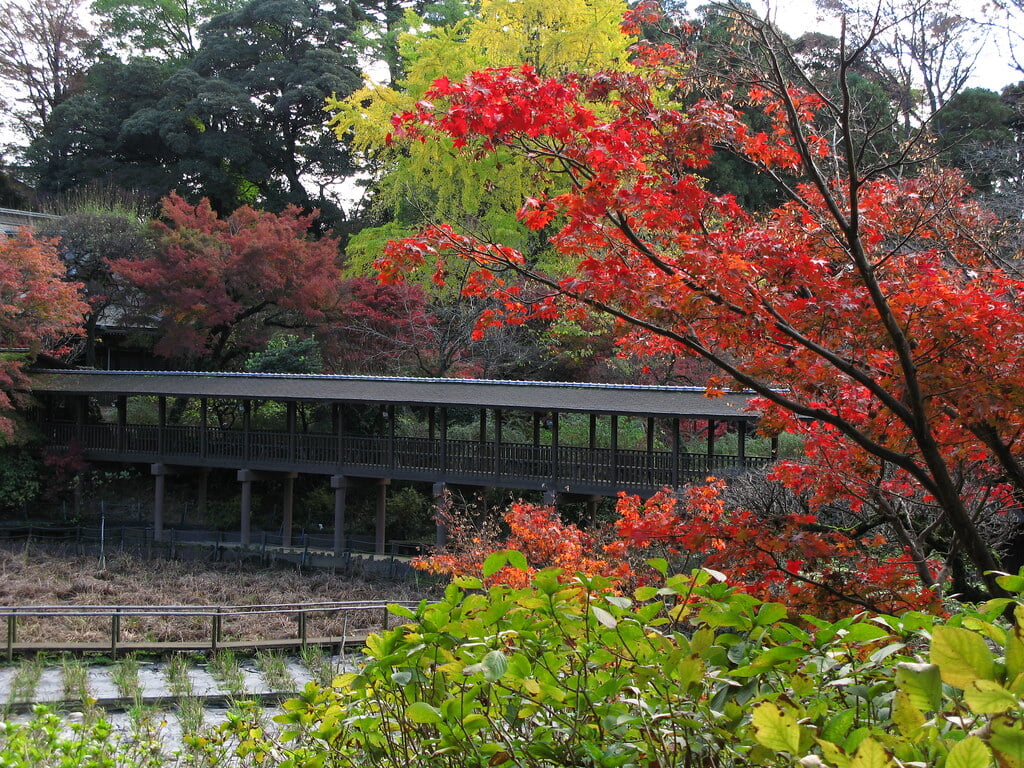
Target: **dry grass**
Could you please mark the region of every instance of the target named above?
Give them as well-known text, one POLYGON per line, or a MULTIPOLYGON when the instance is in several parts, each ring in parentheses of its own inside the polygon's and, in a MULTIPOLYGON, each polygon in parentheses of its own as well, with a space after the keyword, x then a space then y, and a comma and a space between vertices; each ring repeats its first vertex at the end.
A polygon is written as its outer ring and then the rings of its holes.
MULTIPOLYGON (((105 569, 100 569, 96 557, 53 554, 32 549, 0 550, 0 606, 81 605, 112 605, 152 606, 163 605, 224 606, 366 600, 415 600, 425 596, 410 583, 376 582, 318 572, 301 574, 292 570, 260 570, 241 565, 161 560, 146 561, 122 554, 107 556, 105 569)), ((74 642, 102 641, 109 637, 109 619, 82 618, 25 618, 18 621, 19 641, 74 642)), ((168 641, 208 639, 210 632, 209 618, 163 617, 126 617, 120 624, 124 641, 168 641)), ((223 639, 287 638, 296 636, 296 621, 293 614, 224 617, 223 639)), ((309 619, 307 636, 341 633, 341 619, 314 616, 309 619)), ((350 616, 346 625, 349 631, 380 624, 381 612, 361 612, 350 616)))

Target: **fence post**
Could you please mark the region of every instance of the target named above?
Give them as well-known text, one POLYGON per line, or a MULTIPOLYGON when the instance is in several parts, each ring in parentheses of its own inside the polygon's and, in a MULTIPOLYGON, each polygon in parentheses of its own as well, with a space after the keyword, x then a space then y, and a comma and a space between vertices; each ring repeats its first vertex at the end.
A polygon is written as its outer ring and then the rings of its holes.
POLYGON ((13 648, 16 641, 16 609, 13 607, 8 615, 7 630, 7 650, 8 662, 13 662, 13 648))
POLYGON ((114 613, 111 617, 111 652, 113 657, 116 657, 120 638, 120 608, 116 608, 114 613))
POLYGON ((298 616, 299 634, 300 644, 301 648, 305 649, 307 642, 307 613, 305 609, 300 609, 298 616))
POLYGON ((221 638, 221 618, 221 607, 218 606, 212 620, 211 647, 213 651, 217 651, 221 638))
POLYGON ((383 630, 385 633, 388 629, 389 619, 389 612, 385 604, 383 611, 383 630))

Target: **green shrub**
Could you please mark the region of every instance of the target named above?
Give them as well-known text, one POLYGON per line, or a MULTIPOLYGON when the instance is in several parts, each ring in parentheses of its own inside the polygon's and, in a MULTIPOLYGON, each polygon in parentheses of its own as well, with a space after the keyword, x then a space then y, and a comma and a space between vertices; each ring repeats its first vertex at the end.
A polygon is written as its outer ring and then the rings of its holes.
MULTIPOLYGON (((285 703, 278 731, 264 727, 258 707, 239 708, 216 730, 189 737, 194 764, 310 768, 362 766, 481 768, 563 766, 736 768, 749 765, 854 768, 905 766, 947 768, 1015 768, 1024 762, 1024 603, 1007 599, 959 611, 949 619, 915 612, 896 617, 864 614, 834 622, 791 616, 782 604, 762 602, 727 585, 722 574, 706 571, 668 577, 661 586, 642 586, 630 597, 614 593, 603 580, 564 582, 557 571, 544 571, 523 586, 482 589, 478 579, 449 585, 441 601, 391 609, 404 623, 367 640, 362 670, 338 676, 330 687, 309 683, 298 697, 285 703)), ((488 559, 484 572, 526 565, 520 553, 502 551, 488 559)), ((1024 576, 1002 576, 1002 586, 1012 593, 1024 593, 1024 576)), ((43 739, 43 749, 60 749, 55 737, 43 739)), ((651 563, 664 573, 663 560, 651 563)))
MULTIPOLYGON (((1022 765, 1024 749, 1024 607, 1018 609, 1015 631, 996 619, 1008 604, 996 603, 943 620, 917 612, 897 618, 862 615, 833 623, 790 617, 784 605, 762 602, 735 590, 707 571, 667 578, 662 588, 642 587, 630 598, 612 593, 599 581, 566 585, 552 572, 542 572, 525 588, 495 587, 484 593, 472 579, 450 586, 442 600, 411 610, 392 608, 408 623, 368 639, 363 671, 337 677, 333 689, 309 685, 300 697, 285 704, 280 741, 256 740, 241 726, 223 728, 218 738, 244 763, 246 756, 284 754, 290 766, 704 766, 789 765, 869 768, 896 765, 967 767, 1022 765)), ((516 563, 516 553, 499 555, 516 563)), ((1024 587, 1024 578, 1006 585, 1024 587)))
POLYGON ((159 740, 151 736, 124 741, 117 739, 109 723, 102 719, 89 722, 65 722, 47 707, 37 705, 30 720, 24 723, 0 722, 0 765, 4 768, 161 768, 168 764, 168 757, 163 752, 159 740))

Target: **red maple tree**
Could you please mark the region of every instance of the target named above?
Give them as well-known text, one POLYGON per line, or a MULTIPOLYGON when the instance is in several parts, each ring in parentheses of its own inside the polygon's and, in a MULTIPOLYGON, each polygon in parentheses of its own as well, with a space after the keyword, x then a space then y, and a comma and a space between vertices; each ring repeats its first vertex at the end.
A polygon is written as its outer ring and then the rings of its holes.
MULTIPOLYGON (((938 579, 925 560, 934 553, 967 563, 990 594, 1002 593, 990 572, 1000 567, 979 522, 988 514, 1017 508, 1024 495, 1021 439, 1024 426, 1023 282, 997 266, 987 249, 991 220, 974 204, 961 177, 905 154, 871 159, 848 116, 857 110, 847 80, 863 49, 840 47, 835 90, 813 90, 810 78, 796 85, 783 74, 798 67, 771 38, 770 27, 737 5, 734 21, 747 25, 766 65, 745 97, 773 121, 768 131, 753 131, 728 98, 700 97, 687 75, 687 51, 650 45, 639 52, 635 72, 541 78, 529 67, 485 70, 456 83, 441 79, 415 111, 395 117, 395 131, 427 141, 441 133, 472 155, 501 151, 531 159, 561 173, 564 190, 524 201, 520 216, 534 230, 555 230, 550 241, 569 264, 558 276, 543 273, 512 247, 478 240, 443 224, 389 245, 379 264, 384 279, 398 280, 409 264, 436 263, 439 282, 452 255, 462 256, 477 267, 467 291, 504 299, 504 312, 487 317, 490 322, 516 322, 586 309, 613 315, 653 354, 687 352, 713 362, 725 375, 708 390, 735 384, 759 393, 763 433, 789 430, 806 436, 807 459, 778 470, 779 478, 807 492, 817 504, 838 500, 905 538, 916 573, 927 587, 938 579), (711 193, 698 173, 723 146, 777 178, 788 202, 756 217, 739 207, 733 197, 711 193), (541 301, 524 300, 522 278, 551 289, 541 301), (672 101, 680 93, 690 98, 686 108, 672 101)), ((969 578, 953 567, 957 591, 969 593, 969 578)))
POLYGON ((15 425, 10 411, 22 404, 30 385, 23 368, 42 350, 54 350, 67 336, 81 332, 82 318, 88 308, 80 296, 81 284, 66 281, 66 271, 58 256, 56 241, 36 238, 27 228, 12 237, 0 237, 0 444, 14 435, 15 425))
POLYGON ((273 333, 285 329, 300 331, 323 323, 340 299, 339 245, 333 238, 311 239, 307 234, 316 214, 304 215, 294 205, 277 214, 259 211, 245 206, 220 219, 207 199, 194 206, 173 192, 162 203, 162 220, 154 223, 159 239, 158 253, 152 259, 113 259, 110 269, 140 290, 142 312, 158 325, 160 336, 155 349, 159 355, 201 363, 210 369, 222 369, 243 353, 260 347, 273 333))

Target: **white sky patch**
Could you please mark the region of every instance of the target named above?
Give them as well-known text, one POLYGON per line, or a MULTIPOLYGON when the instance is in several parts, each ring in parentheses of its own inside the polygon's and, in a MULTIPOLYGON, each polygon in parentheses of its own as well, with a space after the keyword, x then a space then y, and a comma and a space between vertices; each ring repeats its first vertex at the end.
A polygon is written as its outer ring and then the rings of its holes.
MULTIPOLYGON (((979 87, 999 92, 1006 86, 1024 80, 1024 74, 1013 66, 1009 37, 1003 25, 1009 21, 993 12, 989 0, 961 0, 957 5, 964 16, 991 26, 968 86, 979 87)), ((820 12, 814 0, 756 0, 751 4, 759 11, 764 13, 789 35, 795 37, 811 30, 832 35, 839 35, 839 21, 820 12)), ((1024 18, 1009 19, 1017 30, 1017 34, 1024 35, 1024 18)), ((1024 64, 1024 40, 1018 39, 1018 56, 1024 64)))

